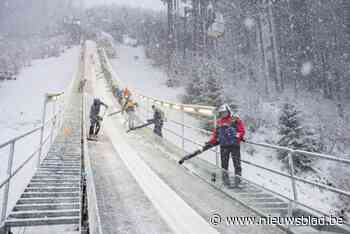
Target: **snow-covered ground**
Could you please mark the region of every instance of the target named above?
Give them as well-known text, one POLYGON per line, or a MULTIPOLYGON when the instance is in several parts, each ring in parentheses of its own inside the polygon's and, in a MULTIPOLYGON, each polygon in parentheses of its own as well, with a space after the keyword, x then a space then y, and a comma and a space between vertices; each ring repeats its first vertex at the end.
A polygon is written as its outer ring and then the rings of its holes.
MULTIPOLYGON (((164 84, 167 78, 165 73, 158 68, 152 66, 150 61, 146 59, 142 47, 135 48, 119 44, 116 48, 118 58, 110 61, 115 71, 116 78, 121 80, 124 86, 128 86, 131 90, 135 89, 139 93, 164 100, 180 102, 180 97, 183 92, 183 89, 177 89, 169 88, 164 84)), ((243 176, 248 179, 256 183, 287 196, 292 197, 291 183, 289 179, 255 167, 247 164, 243 164, 243 176)), ((312 204, 311 206, 322 210, 326 213, 332 212, 337 196, 333 193, 322 191, 314 187, 301 183, 297 183, 298 192, 300 201, 307 204, 312 204)), ((276 151, 248 145, 244 145, 242 151, 243 153, 242 158, 247 161, 273 169, 280 170, 284 167, 281 162, 277 159, 276 151)), ((253 134, 248 133, 250 139, 256 142, 264 143, 267 140, 272 140, 277 136, 267 129, 260 129, 257 133, 253 134)), ((185 136, 200 143, 204 143, 209 137, 193 129, 185 128, 185 136)), ((144 120, 151 117, 150 105, 140 100, 137 100, 141 105, 138 111, 139 116, 144 120)), ((164 109, 168 118, 181 122, 182 115, 175 110, 164 109)), ((164 136, 178 146, 182 147, 182 140, 178 137, 165 130, 164 136)), ((165 127, 181 135, 182 128, 169 121, 165 123, 165 127)), ((199 127, 199 121, 191 116, 185 115, 185 123, 191 126, 199 127)), ((208 152, 199 157, 213 163, 216 161, 215 152, 208 152)), ((185 149, 190 152, 200 147, 186 141, 185 149)), ((233 168, 232 161, 230 167, 233 168)))
POLYGON ((0 82, 0 130, 0 143, 12 136, 14 136, 32 128, 40 124, 44 97, 45 93, 50 92, 57 92, 64 91, 70 81, 77 66, 78 58, 78 48, 73 48, 64 53, 60 57, 41 60, 35 60, 32 62, 32 66, 24 68, 18 76, 16 81, 10 81, 0 82))
POLYGON ((110 61, 114 67, 117 74, 121 78, 124 83, 124 85, 129 86, 141 93, 148 96, 157 97, 171 101, 179 101, 180 97, 179 96, 184 90, 180 88, 170 88, 165 85, 166 77, 163 71, 152 66, 151 60, 147 59, 145 55, 142 47, 132 47, 121 44, 116 45, 116 53, 118 58, 110 61))
MULTIPOLYGON (((65 90, 72 79, 78 66, 78 58, 79 48, 75 47, 67 51, 59 57, 45 59, 32 61, 32 66, 23 68, 15 81, 0 82, 0 144, 36 127, 40 125, 42 116, 43 104, 45 93, 52 92, 60 92, 65 90)), ((9 209, 14 205, 19 195, 23 190, 33 174, 33 167, 36 166, 37 160, 33 159, 15 176, 11 182, 10 202, 9 209)), ((15 146, 13 170, 29 157, 32 152, 38 147, 39 141, 39 131, 31 136, 17 142, 15 146)), ((9 149, 9 146, 0 150, 0 160, 3 162, 0 166, 0 182, 6 178, 6 172, 9 149)), ((48 103, 47 110, 47 119, 49 119, 53 112, 53 105, 48 103)), ((2 194, 5 189, 0 189, 0 202, 2 199, 2 194)), ((48 135, 48 130, 44 135, 48 135)), ((47 146, 44 151, 48 149, 47 146)))

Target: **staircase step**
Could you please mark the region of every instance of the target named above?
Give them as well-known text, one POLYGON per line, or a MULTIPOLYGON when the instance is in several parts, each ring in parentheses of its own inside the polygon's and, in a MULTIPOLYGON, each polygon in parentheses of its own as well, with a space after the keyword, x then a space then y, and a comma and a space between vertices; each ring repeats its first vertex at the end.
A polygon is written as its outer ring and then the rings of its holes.
POLYGON ((79 162, 69 163, 63 162, 51 163, 47 163, 43 162, 40 166, 42 168, 53 168, 70 167, 76 167, 80 168, 81 166, 80 160, 79 162))
POLYGON ((232 191, 236 193, 263 193, 263 191, 261 190, 248 188, 244 188, 240 189, 242 188, 236 189, 238 188, 233 188, 232 191))
POLYGON ((243 199, 248 201, 249 202, 255 203, 266 202, 283 202, 282 200, 277 198, 271 197, 272 198, 256 197, 245 197, 247 198, 243 198, 243 199))
POLYGON ((64 164, 60 165, 43 165, 43 164, 39 167, 42 169, 47 169, 51 170, 52 168, 52 170, 61 169, 78 170, 82 169, 80 168, 82 167, 78 164, 74 165, 62 165, 64 164))
POLYGON ((66 183, 58 182, 54 182, 50 181, 52 182, 32 183, 30 183, 27 188, 36 188, 34 189, 43 188, 63 188, 67 187, 72 188, 79 188, 80 186, 80 185, 79 181, 78 181, 74 183, 69 183, 71 182, 66 183))
POLYGON ((80 202, 80 198, 78 197, 69 197, 65 198, 22 198, 17 201, 17 204, 21 205, 22 204, 38 204, 55 203, 76 203, 80 202))
POLYGON ((38 173, 34 175, 39 176, 45 176, 56 175, 60 175, 65 176, 63 175, 69 176, 67 175, 75 176, 79 176, 80 174, 81 173, 71 172, 65 172, 67 173, 63 172, 36 172, 38 173))
POLYGON ((21 195, 21 198, 29 198, 44 197, 48 197, 52 198, 53 197, 78 197, 80 196, 79 192, 55 192, 51 193, 47 192, 45 193, 26 192, 21 195))
POLYGON ((43 176, 41 175, 35 175, 32 179, 31 181, 33 182, 40 181, 45 181, 49 182, 52 181, 54 182, 59 181, 59 182, 63 181, 72 182, 79 181, 81 180, 81 176, 79 175, 74 176, 70 175, 69 176, 59 175, 52 174, 52 175, 43 176))
POLYGON ((62 182, 60 181, 66 182, 73 183, 77 181, 80 181, 81 178, 79 174, 79 176, 65 176, 59 175, 61 176, 56 175, 42 176, 38 175, 34 175, 31 181, 32 182, 51 182, 49 181, 56 182, 62 182))
POLYGON ((57 159, 51 158, 53 159, 46 159, 42 162, 43 164, 50 163, 74 163, 78 164, 79 163, 80 165, 81 160, 79 159, 71 159, 73 158, 67 159, 57 159))
POLYGON ((272 198, 274 197, 270 194, 264 193, 245 193, 241 192, 243 193, 235 193, 242 197, 247 197, 262 198, 272 198))
POLYGON ((78 187, 62 187, 58 188, 54 187, 30 187, 25 189, 25 192, 79 192, 80 190, 80 188, 78 187))
MULTIPOLYGON (((66 157, 80 157, 81 155, 81 149, 79 148, 77 149, 73 148, 69 148, 65 147, 67 148, 57 149, 50 149, 48 153, 48 157, 50 157, 52 155, 58 155, 60 154, 66 157)), ((77 145, 77 147, 80 147, 80 143, 75 145, 77 145)))
POLYGON ((62 217, 68 216, 69 217, 74 216, 78 216, 80 215, 80 211, 77 209, 75 210, 62 210, 36 211, 35 212, 31 211, 27 211, 11 212, 9 216, 9 218, 22 219, 41 218, 62 217))
POLYGON ((288 209, 286 208, 260 208, 259 206, 259 211, 260 209, 263 213, 267 214, 271 214, 270 215, 274 213, 280 214, 279 216, 281 216, 281 214, 287 214, 288 213, 288 209))
POLYGON ((56 203, 52 204, 30 204, 16 205, 13 209, 14 212, 21 211, 32 211, 33 213, 40 210, 43 211, 62 210, 79 210, 80 208, 80 203, 56 203))
POLYGON ((288 206, 288 203, 281 202, 283 203, 277 202, 272 202, 274 203, 268 202, 270 203, 257 203, 253 205, 257 207, 270 208, 288 208, 289 204, 288 206))
POLYGON ((80 162, 72 163, 65 163, 61 162, 59 163, 42 163, 41 166, 46 167, 56 167, 65 166, 63 167, 67 166, 69 167, 71 166, 76 167, 80 167, 80 162))
POLYGON ((81 159, 80 155, 73 156, 69 156, 60 154, 56 154, 54 155, 49 155, 48 154, 47 159, 58 159, 62 160, 66 159, 71 160, 69 159, 79 160, 81 159))
POLYGON ((54 174, 44 175, 40 174, 38 175, 34 175, 33 180, 68 180, 66 181, 75 180, 79 180, 81 179, 81 175, 80 174, 78 175, 58 175, 54 174))
POLYGON ((80 173, 80 169, 76 170, 77 169, 67 169, 61 168, 55 169, 39 168, 40 169, 36 171, 39 173, 52 172, 59 172, 66 173, 64 172, 73 173, 80 173))
POLYGON ((80 216, 65 216, 67 217, 62 217, 44 218, 16 219, 9 218, 6 222, 6 226, 12 227, 31 226, 48 225, 52 225, 71 224, 79 224, 80 220, 80 216))
MULTIPOLYGON (((59 137, 61 138, 56 138, 56 141, 55 139, 54 144, 64 144, 66 143, 65 138, 59 137)), ((70 140, 70 143, 75 144, 80 144, 81 142, 80 138, 75 138, 77 139, 70 140)))

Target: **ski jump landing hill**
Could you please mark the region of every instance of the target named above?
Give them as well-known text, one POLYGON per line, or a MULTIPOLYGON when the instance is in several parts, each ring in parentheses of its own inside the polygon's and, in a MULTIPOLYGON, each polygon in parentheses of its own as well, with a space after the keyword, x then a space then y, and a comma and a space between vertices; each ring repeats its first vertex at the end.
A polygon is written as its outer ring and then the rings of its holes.
MULTIPOLYGON (((27 226, 26 233, 178 233, 182 234, 243 233, 349 233, 347 225, 335 226, 307 226, 242 224, 229 224, 225 217, 256 218, 257 223, 260 217, 279 217, 309 215, 316 216, 325 215, 321 211, 297 200, 298 193, 295 185, 301 178, 294 176, 293 169, 289 175, 253 164, 258 168, 286 177, 291 184, 292 190, 291 196, 286 196, 276 191, 270 190, 243 177, 242 189, 229 189, 223 186, 217 149, 212 151, 213 163, 197 157, 181 166, 176 162, 190 151, 201 145, 197 141, 199 137, 189 131, 197 129, 184 124, 185 114, 194 117, 213 116, 213 107, 185 105, 145 96, 132 90, 133 96, 139 104, 137 112, 137 125, 145 122, 152 114, 150 108, 152 103, 171 109, 167 114, 166 133, 164 139, 154 135, 151 129, 146 128, 126 133, 127 127, 124 115, 105 116, 98 141, 86 141, 86 134, 89 124, 89 108, 95 96, 101 99, 110 107, 111 112, 121 109, 112 92, 111 85, 117 85, 122 88, 123 84, 113 70, 103 49, 98 49, 93 41, 87 41, 82 47, 81 60, 78 74, 73 81, 66 103, 62 121, 58 126, 57 134, 51 134, 54 139, 46 156, 40 160, 35 174, 15 206, 2 209, 6 220, 2 220, 3 232, 7 234, 10 230, 14 233, 21 233, 19 227, 27 226), (87 81, 82 93, 78 91, 79 82, 85 78, 87 81)), ((349 191, 319 185, 345 196, 349 196, 349 191)), ((320 155, 340 163, 350 163, 346 160, 320 155)), ((267 145, 253 143, 262 147, 275 147, 267 145)), ((10 169, 8 182, 13 175, 10 169)), ((244 161, 247 165, 253 163, 244 161)), ((205 130, 199 131, 206 134, 205 130)))

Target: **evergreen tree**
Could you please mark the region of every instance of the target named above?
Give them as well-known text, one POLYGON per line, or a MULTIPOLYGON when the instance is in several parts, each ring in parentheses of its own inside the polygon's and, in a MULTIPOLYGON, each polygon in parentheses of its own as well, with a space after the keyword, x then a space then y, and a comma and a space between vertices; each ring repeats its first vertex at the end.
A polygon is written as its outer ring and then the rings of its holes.
POLYGON ((201 98, 201 92, 200 81, 201 83, 200 75, 198 70, 194 68, 192 72, 191 80, 189 82, 186 87, 186 94, 184 100, 185 103, 194 104, 196 104, 200 102, 201 98))
POLYGON ((214 106, 218 106, 222 104, 223 102, 223 97, 222 92, 223 94, 223 89, 221 79, 219 79, 217 71, 215 67, 209 67, 207 72, 207 76, 205 82, 205 87, 203 95, 205 98, 203 101, 205 105, 214 106))
MULTIPOLYGON (((305 150, 305 151, 314 152, 319 151, 320 145, 318 140, 315 134, 306 127, 301 124, 301 112, 297 110, 293 104, 285 103, 282 109, 282 113, 279 119, 279 133, 281 136, 278 142, 279 145, 294 149, 305 150)), ((300 154, 293 154, 293 160, 295 171, 298 172, 304 170, 311 169, 311 165, 313 161, 312 157, 300 154)), ((288 151, 279 150, 279 158, 288 166, 288 151)))

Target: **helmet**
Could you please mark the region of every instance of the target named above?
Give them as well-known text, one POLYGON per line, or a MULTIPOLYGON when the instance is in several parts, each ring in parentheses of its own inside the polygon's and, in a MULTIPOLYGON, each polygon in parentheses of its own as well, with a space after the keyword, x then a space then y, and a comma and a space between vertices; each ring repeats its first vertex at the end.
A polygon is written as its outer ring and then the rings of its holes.
POLYGON ((217 111, 219 113, 226 112, 226 111, 230 113, 232 113, 231 109, 228 104, 224 104, 220 106, 217 111))

